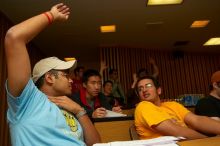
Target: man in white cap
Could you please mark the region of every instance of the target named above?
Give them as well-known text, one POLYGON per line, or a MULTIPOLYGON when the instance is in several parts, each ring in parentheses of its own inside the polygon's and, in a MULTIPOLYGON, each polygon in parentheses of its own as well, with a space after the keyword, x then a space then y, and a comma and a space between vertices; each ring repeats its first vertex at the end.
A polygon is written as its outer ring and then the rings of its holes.
POLYGON ((211 79, 210 91, 209 96, 206 97, 201 99, 197 104, 195 109, 195 113, 199 115, 202 115, 211 117, 213 119, 220 121, 220 71, 217 71, 213 73, 211 79))
POLYGON ((71 95, 71 80, 68 75, 68 69, 76 65, 76 60, 74 60, 67 62, 62 61, 55 57, 46 58, 38 62, 33 69, 33 81, 31 78, 31 70, 30 61, 27 50, 26 44, 45 28, 47 26, 54 21, 62 21, 67 20, 70 13, 68 7, 61 3, 52 7, 51 10, 31 18, 16 25, 9 29, 5 38, 5 49, 7 62, 8 78, 6 85, 7 95, 9 108, 8 111, 8 119, 10 130, 12 145, 17 146, 25 145, 28 146, 32 145, 41 146, 45 145, 46 146, 50 145, 57 146, 88 145, 92 145, 95 143, 100 142, 100 137, 87 115, 84 109, 76 103, 69 99, 64 95, 71 95))

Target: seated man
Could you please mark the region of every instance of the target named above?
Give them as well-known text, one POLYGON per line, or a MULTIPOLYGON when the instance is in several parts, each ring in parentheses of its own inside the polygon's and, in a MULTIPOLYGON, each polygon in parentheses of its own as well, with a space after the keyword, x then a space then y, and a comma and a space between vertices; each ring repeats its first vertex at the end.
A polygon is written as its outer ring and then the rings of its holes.
POLYGON ((103 93, 105 96, 108 103, 112 106, 118 106, 119 104, 119 103, 118 99, 113 96, 112 93, 113 84, 112 81, 108 80, 104 82, 103 87, 103 93))
POLYGON ((135 90, 136 83, 138 79, 144 76, 150 75, 154 77, 154 78, 158 78, 159 73, 159 69, 155 62, 155 61, 152 57, 151 59, 150 57, 149 62, 151 65, 153 69, 153 73, 150 73, 147 69, 143 68, 139 69, 136 75, 136 73, 133 74, 133 82, 130 89, 128 90, 127 95, 127 107, 130 108, 135 108, 136 106, 140 101, 138 96, 135 90))
POLYGON ((117 107, 113 107, 107 102, 106 98, 102 92, 101 94, 101 77, 98 71, 90 69, 86 71, 85 71, 83 75, 83 87, 85 88, 81 88, 79 92, 73 95, 71 98, 83 107, 87 112, 90 117, 95 118, 100 118, 105 117, 106 113, 107 115, 106 109, 109 110, 111 110, 117 112, 121 112, 121 110, 119 106, 117 107))
POLYGON ((124 105, 126 102, 124 91, 122 88, 122 86, 119 80, 118 75, 118 71, 115 69, 110 69, 109 72, 109 80, 112 81, 113 85, 112 91, 112 95, 120 101, 120 105, 124 105))
POLYGON ((137 106, 135 112, 135 124, 137 132, 141 139, 146 139, 153 138, 161 136, 181 136, 190 139, 204 138, 207 137, 198 131, 206 133, 213 134, 220 134, 220 123, 208 117, 203 116, 199 116, 192 113, 180 104, 176 102, 161 102, 159 96, 161 93, 161 88, 159 84, 155 78, 150 76, 141 77, 137 82, 136 88, 141 101, 137 106))
POLYGON ((72 87, 72 94, 77 93, 75 92, 79 92, 80 88, 82 88, 82 83, 83 85, 82 80, 82 78, 84 70, 84 67, 83 66, 79 66, 75 69, 74 70, 74 78, 71 79, 73 80, 72 87))
POLYGON ((55 57, 51 57, 43 59, 36 64, 33 70, 33 81, 31 78, 31 69, 29 56, 27 51, 26 44, 45 28, 49 24, 55 21, 62 21, 67 20, 70 12, 68 7, 61 3, 52 7, 51 10, 31 18, 16 25, 9 29, 5 38, 5 48, 7 63, 8 75, 8 79, 6 83, 7 96, 9 107, 7 115, 9 124, 12 144, 14 146, 29 146, 33 145, 38 146, 59 146, 63 145, 67 146, 78 145, 92 145, 95 143, 100 142, 100 137, 98 133, 83 108, 70 99, 65 97, 64 95, 71 95, 71 80, 68 75, 68 70, 76 64, 76 60, 68 62, 62 61, 55 57), (60 98, 53 97, 50 101, 47 97, 49 96, 64 96, 60 98))
POLYGON ((195 111, 196 114, 201 115, 207 116, 219 121, 220 121, 220 71, 214 72, 211 78, 210 93, 208 97, 203 98, 200 100, 199 101, 196 106, 195 111))

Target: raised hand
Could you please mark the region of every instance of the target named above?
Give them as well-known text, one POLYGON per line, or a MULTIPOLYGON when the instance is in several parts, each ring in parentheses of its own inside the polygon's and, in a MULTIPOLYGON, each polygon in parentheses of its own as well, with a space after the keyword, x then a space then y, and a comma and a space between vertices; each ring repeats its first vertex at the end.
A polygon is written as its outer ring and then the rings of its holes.
POLYGON ((101 61, 100 70, 103 71, 109 67, 107 66, 105 61, 101 61))
POLYGON ((154 59, 150 57, 149 59, 149 63, 152 64, 156 64, 154 59))
POLYGON ((70 11, 69 7, 68 7, 62 3, 60 3, 56 5, 51 8, 50 12, 52 15, 54 20, 60 21, 64 21, 68 19, 69 17, 70 12, 69 9, 70 11))

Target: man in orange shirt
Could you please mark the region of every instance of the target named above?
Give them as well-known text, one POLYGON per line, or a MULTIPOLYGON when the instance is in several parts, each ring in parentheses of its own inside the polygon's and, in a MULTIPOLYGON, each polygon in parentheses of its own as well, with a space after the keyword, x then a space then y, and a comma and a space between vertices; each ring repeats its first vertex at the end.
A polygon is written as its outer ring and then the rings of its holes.
POLYGON ((190 139, 204 138, 207 136, 199 132, 214 134, 220 134, 220 123, 212 119, 205 116, 199 116, 192 113, 180 104, 176 102, 161 102, 160 100, 161 88, 157 80, 153 77, 149 76, 141 77, 137 82, 136 89, 138 94, 141 101, 136 108, 135 113, 135 124, 137 132, 141 139, 146 139, 153 138, 166 135, 173 136, 181 136, 190 139))

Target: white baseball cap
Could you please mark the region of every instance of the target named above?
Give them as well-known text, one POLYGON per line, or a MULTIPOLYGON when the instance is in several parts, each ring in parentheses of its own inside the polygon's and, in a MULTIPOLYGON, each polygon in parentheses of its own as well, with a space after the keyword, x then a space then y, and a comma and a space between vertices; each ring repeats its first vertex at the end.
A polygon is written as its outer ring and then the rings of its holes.
POLYGON ((77 63, 76 59, 74 59, 70 61, 63 61, 61 60, 56 57, 50 57, 43 59, 36 63, 33 69, 32 78, 34 82, 35 83, 36 83, 38 79, 44 75, 44 74, 53 69, 58 70, 64 70, 72 68, 72 67, 75 68, 77 63))

